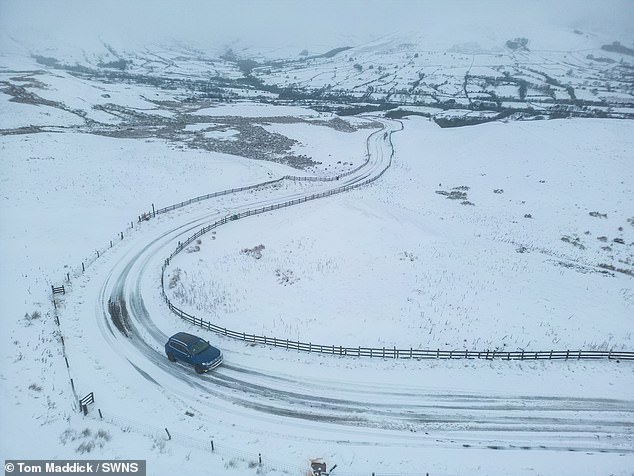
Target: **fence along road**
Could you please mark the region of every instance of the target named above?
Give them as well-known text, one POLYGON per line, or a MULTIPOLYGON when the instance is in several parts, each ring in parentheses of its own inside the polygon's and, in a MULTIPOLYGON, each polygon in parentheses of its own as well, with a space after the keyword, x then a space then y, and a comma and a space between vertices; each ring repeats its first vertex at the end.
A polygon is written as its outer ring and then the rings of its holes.
POLYGON ((227 337, 253 343, 300 351, 343 356, 397 359, 459 359, 550 360, 591 360, 604 359, 620 361, 625 360, 634 361, 634 351, 559 350, 533 351, 532 350, 508 351, 485 350, 481 351, 459 350, 423 349, 388 347, 377 348, 360 346, 352 347, 330 344, 316 344, 269 336, 258 335, 229 329, 214 324, 202 318, 197 318, 174 305, 167 296, 164 288, 165 272, 172 259, 193 242, 210 231, 232 221, 345 192, 372 183, 383 175, 391 165, 394 154, 391 133, 399 130, 389 123, 383 121, 383 129, 370 135, 367 140, 368 155, 366 161, 358 167, 339 176, 322 178, 316 177, 287 176, 260 184, 208 194, 160 209, 154 212, 143 214, 140 218, 170 211, 203 200, 223 195, 275 184, 285 180, 296 181, 332 182, 336 181, 342 184, 317 193, 305 195, 298 194, 297 198, 245 210, 224 217, 202 228, 179 244, 162 265, 161 278, 161 295, 171 311, 182 319, 194 325, 227 337), (389 150, 389 160, 385 160, 385 150, 389 150))
MULTIPOLYGON (((376 140, 377 136, 382 133, 384 139, 388 140, 391 148, 390 161, 380 174, 382 174, 391 165, 391 161, 393 157, 393 147, 391 143, 391 134, 395 130, 386 131, 386 124, 384 123, 383 129, 372 134, 366 139, 366 150, 367 148, 366 160, 360 165, 353 169, 333 176, 327 177, 301 176, 287 175, 280 178, 252 185, 215 192, 203 195, 155 210, 153 205, 152 210, 141 214, 138 218, 139 222, 173 210, 188 206, 198 202, 221 196, 269 186, 286 181, 284 180, 299 182, 330 182, 339 181, 355 174, 369 165, 372 157, 370 153, 371 141, 376 140)), ((382 152, 381 150, 375 148, 375 153, 382 152)), ((340 193, 346 190, 339 190, 340 193)), ((342 189, 343 186, 336 188, 342 189)))
MULTIPOLYGON (((156 292, 155 271, 159 270, 176 243, 225 218, 218 212, 190 210, 152 223, 152 237, 146 235, 103 272, 104 281, 98 290, 97 320, 100 333, 94 336, 95 344, 108 343, 103 349, 113 348, 112 354, 126 358, 143 379, 188 407, 197 408, 199 419, 210 422, 231 419, 232 431, 251 435, 255 420, 265 429, 267 438, 298 439, 337 445, 342 439, 363 447, 398 447, 416 452, 422 446, 437 447, 474 446, 474 434, 483 449, 497 444, 502 430, 506 442, 536 450, 629 452, 632 423, 632 401, 611 394, 587 397, 552 395, 547 388, 529 396, 509 395, 505 381, 484 394, 470 392, 459 384, 450 391, 430 388, 413 372, 411 381, 399 383, 357 380, 353 369, 348 379, 313 378, 310 374, 311 363, 283 374, 261 362, 261 352, 250 346, 235 346, 239 351, 214 372, 200 377, 190 369, 168 361, 162 348, 168 337, 152 318, 153 311, 160 312, 163 304, 155 299, 144 303, 143 291, 156 292), (110 300, 120 302, 124 322, 130 332, 128 338, 114 326, 107 307, 110 300), (428 440, 422 433, 434 430, 434 437, 428 440), (562 431, 572 437, 561 440, 562 431)), ((353 177, 316 184, 320 193, 366 180, 381 173, 390 162, 391 145, 383 130, 369 142, 371 155, 366 166, 374 168, 374 175, 360 171, 353 177), (385 150, 382 156, 373 157, 372 141, 385 150)), ((300 199, 303 195, 278 196, 289 192, 277 191, 278 198, 232 209, 234 215, 300 199)), ((308 351, 346 354, 343 347, 308 344, 308 351)), ((271 337, 261 337, 267 344, 289 348, 296 343, 271 337)), ((257 341, 258 336, 242 333, 234 338, 257 341)), ((348 356, 358 352, 363 356, 367 348, 348 350, 348 356)), ((383 348, 379 354, 370 350, 372 357, 383 356, 383 348)), ((198 326, 205 321, 192 316, 198 326)), ((229 330, 215 330, 229 335, 229 330)), ((384 349, 387 359, 391 349, 384 349)))

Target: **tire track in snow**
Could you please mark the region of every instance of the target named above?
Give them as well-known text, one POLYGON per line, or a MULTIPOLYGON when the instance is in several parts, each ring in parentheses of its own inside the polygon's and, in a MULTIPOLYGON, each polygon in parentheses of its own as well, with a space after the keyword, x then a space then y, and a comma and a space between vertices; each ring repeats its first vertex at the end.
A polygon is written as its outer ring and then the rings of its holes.
MULTIPOLYGON (((602 444, 588 445, 595 435, 619 433, 631 439, 634 426, 634 402, 621 400, 523 396, 507 397, 443 393, 439 394, 410 392, 399 388, 387 389, 376 386, 362 386, 357 383, 336 383, 326 386, 303 380, 236 367, 229 362, 215 372, 201 377, 187 371, 186 366, 169 364, 161 350, 167 337, 153 322, 142 297, 142 282, 155 256, 182 236, 187 236, 203 224, 219 218, 224 212, 209 212, 161 233, 130 256, 122 258, 123 269, 110 273, 101 290, 100 304, 106 324, 101 333, 108 331, 110 344, 114 346, 124 338, 108 322, 107 299, 119 300, 128 309, 131 338, 126 340, 136 348, 140 355, 129 357, 130 363, 142 376, 157 385, 163 386, 163 372, 182 383, 181 399, 191 388, 217 402, 224 402, 247 411, 272 417, 304 421, 314 425, 337 425, 352 429, 352 441, 369 439, 367 430, 381 430, 385 432, 420 433, 431 431, 476 434, 495 432, 515 433, 531 439, 550 438, 542 435, 570 433, 570 441, 580 437, 579 448, 623 452, 624 448, 602 444), (140 365, 135 359, 153 363, 151 369, 140 365)), ((365 169, 341 182, 337 186, 359 183, 380 171, 387 156, 376 141, 367 149, 372 158, 365 169)), ((304 191, 254 202, 232 208, 233 211, 304 196, 304 191)), ((394 437, 383 434, 382 438, 390 440, 394 437)))

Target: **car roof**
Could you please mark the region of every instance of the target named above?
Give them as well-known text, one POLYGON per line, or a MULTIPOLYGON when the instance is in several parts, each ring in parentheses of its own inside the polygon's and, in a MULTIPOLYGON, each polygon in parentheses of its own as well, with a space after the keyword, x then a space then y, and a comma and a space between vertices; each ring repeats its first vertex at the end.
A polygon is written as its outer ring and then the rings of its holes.
POLYGON ((180 332, 175 334, 169 339, 171 340, 173 339, 181 342, 188 346, 195 343, 204 340, 199 337, 184 332, 180 332))

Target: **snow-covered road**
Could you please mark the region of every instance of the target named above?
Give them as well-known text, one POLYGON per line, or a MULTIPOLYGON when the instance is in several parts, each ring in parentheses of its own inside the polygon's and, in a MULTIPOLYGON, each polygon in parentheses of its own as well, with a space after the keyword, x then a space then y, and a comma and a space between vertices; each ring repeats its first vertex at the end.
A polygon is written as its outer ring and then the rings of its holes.
MULTIPOLYGON (((230 214, 279 203, 358 183, 381 174, 392 160, 390 135, 400 124, 384 120, 384 131, 373 132, 368 141, 369 159, 365 167, 335 182, 294 182, 199 203, 142 223, 129 238, 108 254, 82 282, 78 300, 72 297, 73 314, 91 320, 75 327, 74 336, 82 345, 68 344, 71 362, 92 361, 77 378, 107 402, 126 398, 145 408, 148 414, 194 407, 201 420, 212 426, 230 423, 235 434, 249 434, 257 426, 269 437, 308 444, 367 445, 398 448, 447 447, 633 453, 634 400, 608 394, 581 396, 565 389, 531 388, 529 384, 512 389, 503 373, 487 382, 465 384, 458 379, 470 369, 459 369, 452 363, 431 370, 426 362, 387 362, 376 359, 362 364, 356 359, 301 354, 226 340, 219 342, 225 354, 225 365, 201 377, 185 366, 168 362, 162 348, 170 333, 190 327, 171 314, 160 297, 160 271, 164 260, 177 245, 202 227, 230 214), (107 307, 110 300, 125 305, 128 338, 114 326, 107 307), (431 376, 443 373, 458 377, 445 386, 434 385, 431 376), (94 382, 94 369, 102 371, 100 382, 94 382)), ((517 368, 518 363, 474 364, 517 368)))

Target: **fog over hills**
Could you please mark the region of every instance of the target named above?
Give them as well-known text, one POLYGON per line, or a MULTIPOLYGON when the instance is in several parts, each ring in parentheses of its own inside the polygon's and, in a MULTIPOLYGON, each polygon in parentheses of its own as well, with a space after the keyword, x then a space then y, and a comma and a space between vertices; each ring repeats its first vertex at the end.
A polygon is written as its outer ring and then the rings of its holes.
POLYGON ((321 1, 297 2, 287 0, 270 2, 250 2, 242 0, 229 2, 188 1, 184 2, 116 1, 27 1, 21 2, 1 1, 0 6, 0 29, 2 33, 2 49, 6 48, 8 36, 30 50, 53 50, 71 47, 93 53, 102 40, 118 50, 172 40, 198 45, 205 49, 231 46, 235 49, 247 48, 268 55, 280 57, 297 54, 305 48, 311 53, 321 53, 340 46, 356 46, 396 33, 405 38, 412 38, 430 49, 475 42, 487 49, 498 47, 508 38, 528 37, 536 49, 562 49, 583 47, 584 40, 572 34, 576 29, 599 41, 610 42, 616 40, 631 44, 634 40, 634 2, 630 0, 611 0, 604 2, 555 1, 539 0, 530 2, 493 0, 475 2, 460 0, 451 2, 409 1, 384 2, 375 0, 321 1))

